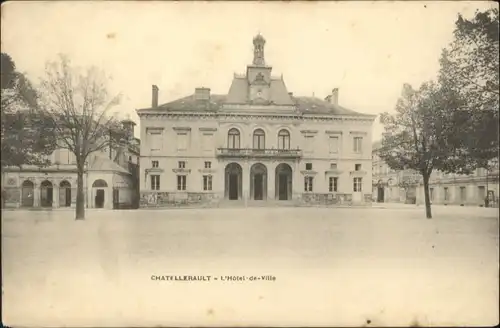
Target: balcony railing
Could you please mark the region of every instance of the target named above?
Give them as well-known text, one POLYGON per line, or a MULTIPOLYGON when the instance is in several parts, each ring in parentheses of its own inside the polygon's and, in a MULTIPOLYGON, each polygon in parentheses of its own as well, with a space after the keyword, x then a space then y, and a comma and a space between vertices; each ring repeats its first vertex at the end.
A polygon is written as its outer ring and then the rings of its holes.
POLYGON ((254 158, 292 158, 294 159, 302 157, 302 150, 298 149, 263 149, 241 148, 217 148, 217 156, 220 157, 245 158, 253 157, 254 158))

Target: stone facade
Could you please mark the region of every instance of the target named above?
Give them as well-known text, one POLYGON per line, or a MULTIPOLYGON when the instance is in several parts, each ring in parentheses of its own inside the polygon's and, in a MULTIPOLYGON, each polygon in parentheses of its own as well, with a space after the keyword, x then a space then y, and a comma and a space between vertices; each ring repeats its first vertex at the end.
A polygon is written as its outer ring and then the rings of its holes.
MULTIPOLYGON (((499 175, 498 166, 488 172, 484 169, 477 169, 474 173, 469 175, 449 174, 445 174, 441 172, 432 172, 429 184, 429 196, 432 204, 441 205, 478 206, 485 206, 485 199, 488 194, 488 206, 494 207, 498 207, 499 199, 499 175)), ((417 204, 425 204, 424 191, 423 185, 421 183, 417 189, 417 204)))
POLYGON ((137 110, 141 124, 141 141, 140 179, 141 207, 191 205, 212 206, 223 201, 288 201, 297 204, 371 204, 371 144, 372 126, 375 116, 354 112, 338 105, 338 88, 324 100, 312 97, 295 97, 287 91, 282 77, 271 76, 271 67, 265 65, 263 47, 265 40, 259 36, 254 39, 254 63, 248 66, 246 74, 235 74, 228 95, 212 95, 209 88, 197 88, 193 95, 158 106, 158 88, 153 86, 152 107, 137 110))
MULTIPOLYGON (((2 170, 2 208, 76 208, 77 174, 76 159, 74 155, 66 149, 56 149, 49 157, 51 165, 44 167, 21 165, 21 167, 7 167, 2 170)), ((116 147, 91 154, 88 159, 83 179, 85 206, 89 208, 104 208, 109 209, 138 207, 139 194, 138 189, 138 174, 126 169, 130 166, 138 171, 139 154, 138 147, 131 147, 127 144, 127 147, 116 147)))
POLYGON ((391 169, 379 156, 378 152, 381 146, 380 141, 373 143, 372 152, 372 169, 373 175, 372 198, 374 202, 383 203, 407 203, 414 204, 416 201, 416 193, 417 187, 421 180, 421 177, 419 173, 413 170, 407 170, 399 171, 391 169))

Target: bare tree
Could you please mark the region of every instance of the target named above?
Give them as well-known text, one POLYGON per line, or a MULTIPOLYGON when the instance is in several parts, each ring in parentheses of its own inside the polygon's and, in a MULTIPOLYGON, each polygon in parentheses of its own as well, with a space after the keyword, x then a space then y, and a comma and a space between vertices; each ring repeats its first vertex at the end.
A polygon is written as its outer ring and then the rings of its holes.
POLYGON ((59 60, 46 63, 46 76, 41 80, 40 94, 42 101, 42 110, 48 113, 53 127, 57 133, 59 147, 67 149, 75 155, 77 167, 77 182, 76 219, 85 219, 85 213, 83 179, 89 155, 95 152, 101 151, 115 143, 123 141, 123 134, 118 122, 110 113, 110 109, 119 103, 120 96, 109 96, 107 85, 108 80, 102 71, 94 67, 88 68, 82 73, 79 69, 72 67, 69 58, 61 54, 59 60))

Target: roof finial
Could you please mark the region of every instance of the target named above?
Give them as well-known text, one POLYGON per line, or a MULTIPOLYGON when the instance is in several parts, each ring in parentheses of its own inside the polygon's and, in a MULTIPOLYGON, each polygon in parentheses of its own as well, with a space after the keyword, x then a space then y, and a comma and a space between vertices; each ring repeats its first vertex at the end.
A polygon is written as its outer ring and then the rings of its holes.
POLYGON ((261 36, 260 31, 259 31, 258 35, 253 38, 254 51, 254 55, 253 64, 259 66, 265 66, 264 51, 264 46, 266 42, 262 35, 261 36))

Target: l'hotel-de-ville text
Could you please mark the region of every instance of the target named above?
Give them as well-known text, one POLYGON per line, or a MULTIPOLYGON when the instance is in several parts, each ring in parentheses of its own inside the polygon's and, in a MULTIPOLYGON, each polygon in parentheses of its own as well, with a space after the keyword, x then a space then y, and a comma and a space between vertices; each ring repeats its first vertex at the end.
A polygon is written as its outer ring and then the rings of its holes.
POLYGON ((216 276, 208 275, 153 275, 149 278, 153 281, 186 282, 210 282, 217 281, 228 282, 232 282, 263 281, 275 281, 277 280, 276 276, 270 275, 214 275, 216 276))

